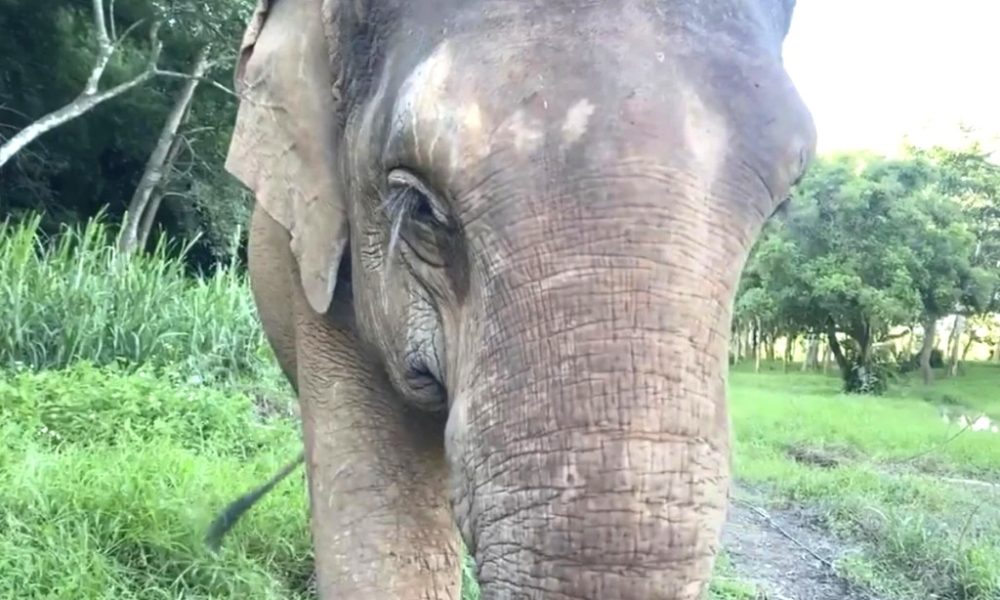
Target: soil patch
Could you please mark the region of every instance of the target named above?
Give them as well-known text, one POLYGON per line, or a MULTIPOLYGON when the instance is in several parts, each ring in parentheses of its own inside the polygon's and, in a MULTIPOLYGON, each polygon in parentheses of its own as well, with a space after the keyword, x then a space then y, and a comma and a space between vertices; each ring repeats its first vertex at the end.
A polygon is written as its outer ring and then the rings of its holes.
POLYGON ((760 591, 760 598, 770 600, 878 600, 872 593, 840 577, 833 568, 835 560, 856 550, 835 539, 816 525, 816 519, 804 508, 766 508, 766 497, 756 491, 738 484, 733 490, 728 519, 723 532, 723 544, 737 576, 756 585, 760 591))

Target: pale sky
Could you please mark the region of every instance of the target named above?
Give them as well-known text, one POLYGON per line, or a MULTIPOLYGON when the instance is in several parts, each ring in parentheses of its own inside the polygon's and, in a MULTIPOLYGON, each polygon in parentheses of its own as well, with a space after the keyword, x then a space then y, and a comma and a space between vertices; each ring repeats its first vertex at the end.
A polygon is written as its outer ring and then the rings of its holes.
POLYGON ((915 143, 955 143, 959 121, 977 128, 979 135, 988 139, 1000 136, 1000 0, 798 0, 784 51, 786 67, 812 113, 818 128, 820 152, 864 148, 892 154, 907 133, 915 143))

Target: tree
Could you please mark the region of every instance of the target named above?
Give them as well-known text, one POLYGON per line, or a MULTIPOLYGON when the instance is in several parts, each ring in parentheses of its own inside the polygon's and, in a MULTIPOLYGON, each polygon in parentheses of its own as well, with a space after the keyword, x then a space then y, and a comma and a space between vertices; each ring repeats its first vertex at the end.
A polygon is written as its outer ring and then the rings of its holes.
POLYGON ((930 161, 914 158, 891 160, 858 153, 819 159, 796 189, 786 219, 770 224, 753 254, 753 276, 756 283, 746 289, 737 304, 755 298, 752 305, 773 307, 768 314, 788 332, 823 332, 849 392, 880 392, 886 385, 885 357, 878 357, 880 343, 887 340, 892 326, 909 324, 930 313, 953 307, 965 296, 975 275, 969 265, 975 240, 958 205, 937 188, 938 172, 930 161))
POLYGON ((189 76, 182 87, 167 118, 126 211, 119 237, 119 249, 126 253, 134 252, 141 243, 145 243, 159 207, 163 194, 154 196, 154 192, 165 176, 165 171, 171 167, 181 146, 178 139, 180 125, 188 115, 198 84, 211 65, 209 57, 209 46, 204 46, 197 54, 189 76))
MULTIPOLYGON (((937 170, 936 188, 955 203, 964 215, 968 233, 972 236, 973 251, 966 261, 953 266, 961 271, 962 286, 957 295, 946 290, 944 299, 927 299, 928 309, 927 320, 934 314, 940 317, 950 310, 957 313, 949 345, 948 375, 955 376, 964 353, 960 351, 961 339, 968 319, 1000 310, 1000 168, 977 142, 973 142, 962 148, 953 149, 936 146, 926 149, 908 147, 908 154, 916 159, 933 163, 937 170), (948 307, 940 306, 943 301, 948 307)), ((926 344, 921 363, 925 382, 929 384, 933 376, 928 363, 930 351, 926 344)), ((932 255, 925 259, 932 261, 940 257, 932 255)), ((947 244, 953 240, 940 240, 938 244, 947 244)))
MULTIPOLYGON (((162 180, 152 190, 139 230, 140 242, 144 233, 198 240, 184 257, 199 269, 230 261, 239 248, 235 234, 246 221, 251 197, 221 168, 237 105, 228 88, 237 44, 254 0, 221 0, 209 4, 185 0, 116 0, 103 3, 108 38, 118 42, 100 80, 100 89, 110 89, 142 72, 149 64, 148 30, 153 23, 162 23, 157 36, 162 43, 155 76, 51 130, 18 152, 0 169, 0 218, 22 219, 40 212, 44 233, 57 233, 64 224, 83 221, 103 211, 111 219, 122 217, 143 176, 164 124, 189 78, 198 50, 208 45, 215 49, 210 60, 220 65, 203 76, 164 164, 162 180), (129 36, 119 33, 131 29, 129 36)), ((61 0, 2 0, 0 35, 0 142, 18 133, 42 115, 54 112, 84 89, 96 63, 99 45, 91 2, 65 2, 61 0)))

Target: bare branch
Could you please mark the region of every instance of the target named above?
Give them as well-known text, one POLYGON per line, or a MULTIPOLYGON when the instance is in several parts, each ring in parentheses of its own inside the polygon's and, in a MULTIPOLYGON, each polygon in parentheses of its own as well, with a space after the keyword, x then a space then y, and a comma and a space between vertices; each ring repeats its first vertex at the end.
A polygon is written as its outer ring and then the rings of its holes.
POLYGON ((100 80, 114 51, 114 47, 108 36, 105 22, 103 0, 93 0, 94 21, 98 40, 98 55, 81 96, 93 95, 97 92, 100 80))
POLYGON ((114 0, 109 0, 109 8, 108 12, 110 31, 110 37, 113 42, 117 42, 117 37, 116 32, 114 10, 114 0))
POLYGON ((114 48, 117 49, 128 37, 134 30, 145 22, 145 20, 141 19, 131 24, 113 43, 114 48))
POLYGON ((95 24, 99 24, 98 35, 101 47, 96 63, 81 94, 70 103, 45 115, 27 126, 0 146, 0 167, 7 163, 13 155, 45 133, 89 111, 100 104, 124 93, 146 82, 157 74, 157 66, 162 46, 158 36, 160 24, 155 21, 150 30, 150 45, 151 49, 147 67, 134 77, 107 90, 99 91, 98 83, 116 47, 108 41, 104 20, 102 0, 94 0, 95 24))
POLYGON ((911 331, 909 328, 903 331, 893 334, 886 335, 880 339, 878 343, 882 344, 893 340, 901 338, 911 333, 911 331))
MULTIPOLYGON (((154 192, 170 169, 180 144, 177 139, 179 128, 187 116, 198 84, 202 79, 209 62, 207 46, 198 51, 189 77, 178 95, 163 127, 157 142, 147 161, 142 177, 130 201, 118 242, 119 248, 126 253, 131 253, 140 248, 142 224, 146 223, 147 227, 151 229, 154 216, 145 217, 147 210, 158 210, 160 196, 154 196, 154 192)), ((155 67, 150 72, 158 73, 155 67)))
POLYGON ((0 111, 4 111, 12 113, 16 115, 24 118, 30 120, 30 116, 18 110, 9 107, 5 105, 0 105, 0 111))
POLYGON ((185 131, 185 137, 191 137, 197 134, 208 131, 214 131, 216 127, 210 126, 203 126, 199 127, 191 128, 185 131))
MULTIPOLYGON (((156 75, 165 77, 190 80, 193 79, 202 82, 222 91, 231 96, 242 99, 247 99, 235 91, 225 86, 210 78, 202 76, 194 76, 189 74, 173 71, 157 69, 156 75)), ((218 61, 213 64, 217 65, 218 61)))
POLYGON ((108 35, 104 12, 103 0, 93 0, 93 8, 95 25, 99 43, 102 49, 111 46, 111 42, 108 35))
POLYGON ((161 194, 163 198, 177 198, 183 200, 188 200, 192 197, 188 194, 174 191, 166 191, 161 194))

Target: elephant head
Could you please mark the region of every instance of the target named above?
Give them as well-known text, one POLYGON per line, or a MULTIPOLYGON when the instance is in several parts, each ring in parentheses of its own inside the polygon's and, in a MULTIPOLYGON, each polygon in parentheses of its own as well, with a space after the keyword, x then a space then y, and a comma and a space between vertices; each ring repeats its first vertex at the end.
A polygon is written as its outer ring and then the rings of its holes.
POLYGON ((254 293, 265 329, 301 401, 320 591, 336 598, 454 598, 456 593, 455 528, 475 558, 483 598, 692 599, 702 594, 709 580, 727 505, 730 442, 725 390, 732 299, 744 262, 763 225, 802 174, 815 149, 813 120, 782 66, 782 48, 795 0, 545 0, 262 0, 244 39, 237 77, 242 100, 226 167, 253 191, 257 200, 250 265, 254 293))

